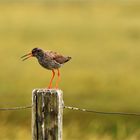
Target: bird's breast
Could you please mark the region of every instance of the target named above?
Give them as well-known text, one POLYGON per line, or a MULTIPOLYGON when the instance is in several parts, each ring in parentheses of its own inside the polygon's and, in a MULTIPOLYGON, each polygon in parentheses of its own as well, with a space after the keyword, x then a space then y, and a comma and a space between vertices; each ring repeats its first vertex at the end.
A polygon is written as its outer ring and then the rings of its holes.
POLYGON ((57 61, 52 60, 40 59, 42 60, 38 59, 39 64, 43 67, 49 70, 56 69, 60 68, 61 66, 62 65, 56 62, 57 61))

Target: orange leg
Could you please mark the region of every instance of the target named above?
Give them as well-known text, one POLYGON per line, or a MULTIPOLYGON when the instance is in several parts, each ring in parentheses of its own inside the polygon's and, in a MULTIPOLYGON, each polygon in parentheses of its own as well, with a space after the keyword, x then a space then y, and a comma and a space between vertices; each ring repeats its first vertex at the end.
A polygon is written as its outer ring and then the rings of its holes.
POLYGON ((58 84, 60 80, 60 72, 58 68, 57 70, 58 74, 57 72, 58 78, 57 79, 55 88, 58 89, 58 84))
POLYGON ((49 84, 48 89, 52 88, 52 82, 54 78, 55 74, 55 72, 56 71, 52 70, 52 77, 49 84))

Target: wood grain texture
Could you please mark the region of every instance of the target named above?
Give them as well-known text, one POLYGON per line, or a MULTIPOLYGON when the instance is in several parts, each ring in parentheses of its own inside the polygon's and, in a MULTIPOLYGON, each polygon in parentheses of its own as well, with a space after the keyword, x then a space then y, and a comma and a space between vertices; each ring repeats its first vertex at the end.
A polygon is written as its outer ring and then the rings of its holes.
POLYGON ((49 90, 45 89, 35 89, 34 91, 33 89, 32 100, 33 104, 32 115, 32 140, 62 140, 62 127, 63 109, 63 95, 61 90, 57 90, 53 89, 49 90))

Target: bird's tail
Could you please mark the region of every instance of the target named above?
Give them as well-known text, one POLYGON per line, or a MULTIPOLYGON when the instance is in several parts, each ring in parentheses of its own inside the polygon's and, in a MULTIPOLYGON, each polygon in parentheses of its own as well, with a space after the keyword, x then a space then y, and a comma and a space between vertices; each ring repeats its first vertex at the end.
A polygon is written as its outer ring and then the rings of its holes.
POLYGON ((72 58, 68 56, 65 62, 67 62, 72 58))

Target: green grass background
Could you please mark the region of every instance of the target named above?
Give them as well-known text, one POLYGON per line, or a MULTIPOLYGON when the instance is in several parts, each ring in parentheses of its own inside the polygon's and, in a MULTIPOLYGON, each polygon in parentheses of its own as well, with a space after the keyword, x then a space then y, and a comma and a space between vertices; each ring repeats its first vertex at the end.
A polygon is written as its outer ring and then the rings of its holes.
MULTIPOLYGON (((51 76, 51 72, 40 67, 35 58, 24 62, 20 61, 20 56, 30 51, 35 47, 53 50, 72 57, 72 60, 66 64, 61 70, 61 82, 59 86, 64 91, 64 99, 65 105, 76 106, 81 108, 85 108, 106 111, 140 112, 140 25, 140 1, 123 1, 102 1, 64 2, 60 3, 59 1, 51 2, 21 2, 1 1, 0 6, 0 92, 0 107, 22 106, 31 104, 31 91, 35 88, 40 88, 47 87, 49 80, 51 76)), ((64 110, 64 119, 63 140, 70 140, 140 140, 140 117, 132 116, 123 116, 101 115, 64 110)), ((22 111, 0 111, 0 140, 31 140, 31 110, 24 110, 22 111)))

